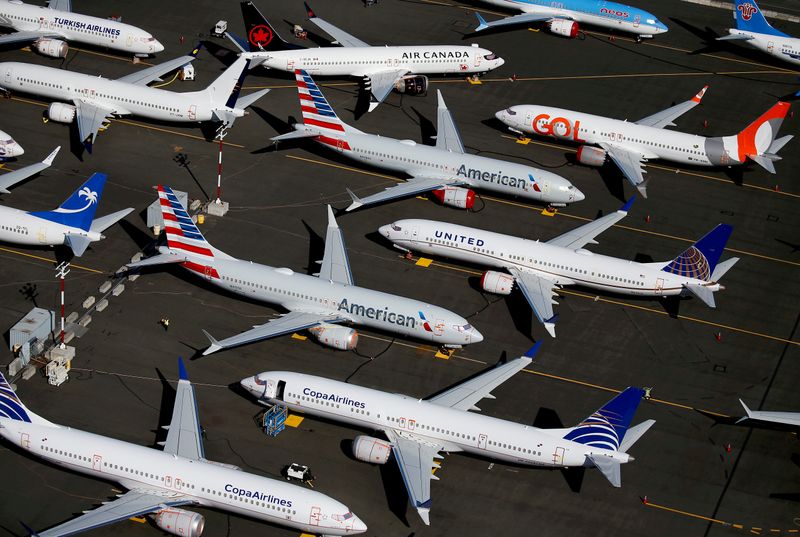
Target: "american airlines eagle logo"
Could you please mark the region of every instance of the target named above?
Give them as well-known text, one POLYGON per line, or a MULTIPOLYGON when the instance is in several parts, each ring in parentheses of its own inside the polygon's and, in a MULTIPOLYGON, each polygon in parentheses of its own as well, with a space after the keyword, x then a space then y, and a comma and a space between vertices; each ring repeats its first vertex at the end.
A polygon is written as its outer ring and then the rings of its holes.
POLYGON ((248 38, 249 42, 254 46, 263 47, 269 44, 273 38, 273 33, 269 26, 263 25, 257 25, 249 31, 248 38))
POLYGON ((741 12, 743 21, 747 21, 751 20, 753 14, 757 12, 758 10, 756 6, 750 3, 744 3, 746 4, 741 4, 737 6, 738 11, 741 12))
POLYGON ((69 209, 61 207, 54 212, 72 214, 82 212, 98 202, 98 195, 96 191, 92 191, 89 187, 84 186, 81 190, 78 191, 78 199, 86 198, 86 204, 82 207, 74 209, 69 209))

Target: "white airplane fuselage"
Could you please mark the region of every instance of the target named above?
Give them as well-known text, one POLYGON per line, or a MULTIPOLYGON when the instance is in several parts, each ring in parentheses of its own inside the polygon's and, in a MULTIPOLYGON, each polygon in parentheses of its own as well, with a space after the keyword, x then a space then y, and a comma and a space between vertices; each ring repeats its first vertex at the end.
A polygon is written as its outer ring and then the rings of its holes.
POLYGON ((740 41, 744 45, 754 48, 780 60, 788 62, 795 65, 800 65, 800 38, 785 36, 772 35, 730 28, 728 32, 732 35, 740 35, 752 37, 751 39, 740 41))
POLYGON ((13 138, 4 131, 0 130, 0 159, 6 159, 24 155, 24 150, 20 144, 16 142, 13 138))
POLYGON ((98 241, 104 238, 102 234, 95 231, 89 231, 40 218, 23 211, 13 208, 0 206, 0 241, 24 245, 39 246, 47 245, 49 246, 64 245, 66 234, 87 236, 93 242, 98 241))

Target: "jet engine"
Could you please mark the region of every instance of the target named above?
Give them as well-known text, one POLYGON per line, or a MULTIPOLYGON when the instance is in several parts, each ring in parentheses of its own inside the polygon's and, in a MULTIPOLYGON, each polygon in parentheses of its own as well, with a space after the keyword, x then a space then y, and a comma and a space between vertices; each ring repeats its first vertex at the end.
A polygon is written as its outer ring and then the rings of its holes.
POLYGON ((570 20, 562 19, 556 19, 547 23, 547 28, 551 33, 569 38, 574 38, 577 36, 579 29, 578 23, 570 20))
POLYGON ((340 350, 350 350, 355 348, 358 342, 358 335, 357 331, 347 327, 328 324, 324 324, 308 329, 320 343, 340 350))
POLYGON ((445 187, 433 191, 434 196, 438 199, 440 203, 446 205, 463 209, 472 209, 475 201, 475 194, 472 190, 459 187, 445 187))
POLYGON ((155 522, 158 527, 168 533, 182 537, 200 537, 203 531, 205 521, 203 516, 197 513, 177 508, 170 508, 159 511, 155 515, 155 522))
POLYGON ((482 275, 480 283, 483 290, 491 293, 503 295, 509 295, 513 289, 514 279, 511 275, 505 273, 494 271, 487 271, 482 275))
POLYGON ((49 105, 47 113, 49 119, 61 123, 72 123, 76 115, 76 106, 55 102, 49 105))
POLYGON ((387 462, 391 453, 391 446, 388 442, 372 437, 363 435, 359 435, 354 439, 352 449, 354 457, 359 461, 382 465, 387 462))
POLYGON ((43 38, 37 40, 34 44, 35 49, 40 53, 46 56, 61 58, 66 57, 69 48, 67 42, 61 40, 49 38, 43 38))
POLYGON ((578 148, 576 158, 582 164, 590 166, 598 167, 602 166, 605 162, 607 154, 605 150, 590 146, 582 145, 578 148))
POLYGON ((394 88, 398 93, 412 95, 412 96, 426 94, 428 87, 428 78, 423 75, 408 75, 401 78, 395 82, 394 88))

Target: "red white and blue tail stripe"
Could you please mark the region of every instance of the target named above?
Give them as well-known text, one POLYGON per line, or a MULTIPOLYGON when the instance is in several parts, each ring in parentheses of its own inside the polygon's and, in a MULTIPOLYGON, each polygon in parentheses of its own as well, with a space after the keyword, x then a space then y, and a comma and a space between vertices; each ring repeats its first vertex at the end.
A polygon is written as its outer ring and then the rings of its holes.
POLYGON ((310 75, 305 70, 295 70, 298 91, 304 124, 308 126, 313 126, 319 128, 343 133, 345 130, 345 125, 338 117, 310 75))
POLYGON ((205 239, 202 234, 170 187, 159 185, 158 190, 168 247, 177 252, 183 252, 205 257, 210 260, 214 260, 214 254, 209 243, 205 239))

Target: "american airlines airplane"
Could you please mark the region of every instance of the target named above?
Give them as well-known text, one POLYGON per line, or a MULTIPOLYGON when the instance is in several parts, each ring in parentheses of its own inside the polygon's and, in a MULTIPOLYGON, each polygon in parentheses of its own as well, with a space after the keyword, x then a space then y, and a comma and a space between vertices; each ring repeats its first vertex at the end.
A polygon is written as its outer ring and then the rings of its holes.
POLYGON ((429 342, 441 347, 454 348, 482 341, 483 336, 462 317, 448 310, 416 300, 355 286, 342 233, 329 206, 325 249, 320 272, 315 276, 297 273, 288 268, 275 268, 235 258, 209 245, 171 189, 160 185, 158 189, 168 246, 159 248, 160 254, 127 266, 132 268, 170 263, 177 263, 194 274, 200 275, 213 285, 245 297, 279 305, 290 313, 219 342, 204 330, 211 343, 203 354, 207 355, 219 350, 306 329, 322 344, 341 350, 349 350, 357 347, 358 332, 340 324, 357 324, 429 342))
POLYGON ((43 161, 26 166, 19 169, 4 173, 0 177, 0 193, 5 194, 10 193, 8 189, 34 175, 50 167, 54 159, 61 147, 59 146, 49 154, 43 161))
POLYGON ((183 509, 184 505, 211 508, 315 534, 344 536, 366 532, 367 526, 342 503, 319 492, 278 480, 247 473, 234 465, 207 460, 205 456, 194 388, 188 378, 183 362, 179 361, 180 379, 177 386, 175 402, 166 440, 161 451, 55 424, 29 410, 0 373, 0 436, 29 454, 72 471, 116 483, 128 491, 73 519, 41 532, 30 530, 30 534, 39 537, 64 537, 145 515, 151 515, 156 526, 168 534, 184 537, 201 537, 206 521, 201 514, 183 509))
POLYGON ((47 7, 26 4, 19 0, 0 0, 0 27, 10 28, 14 32, 0 37, 0 46, 18 43, 33 43, 33 49, 46 56, 62 58, 66 57, 68 50, 67 41, 78 42, 111 49, 138 56, 147 56, 163 51, 165 47, 150 34, 139 28, 109 19, 73 13, 71 9, 71 0, 49 0, 47 7))
POLYGON ((496 117, 514 132, 549 136, 580 144, 576 157, 580 163, 591 166, 602 166, 608 157, 619 168, 628 181, 646 198, 646 186, 644 164, 652 158, 696 166, 736 166, 752 160, 771 173, 775 173, 774 161, 782 159, 776 154, 794 137, 790 135, 775 139, 791 105, 786 102, 778 102, 738 134, 720 137, 707 137, 664 129, 674 125, 673 121, 699 104, 706 90, 707 86, 691 99, 634 122, 630 122, 548 106, 532 105, 516 105, 496 113, 496 117))
POLYGON ((634 34, 638 41, 642 38, 652 38, 656 35, 666 33, 669 29, 653 15, 645 10, 614 2, 603 0, 562 0, 555 2, 548 0, 482 0, 487 3, 509 9, 523 12, 522 14, 501 19, 487 23, 481 15, 476 12, 479 23, 476 32, 499 26, 540 23, 551 33, 574 39, 578 34, 582 24, 634 34))
POLYGON ((740 41, 775 58, 788 62, 795 65, 800 65, 800 40, 772 27, 765 18, 755 0, 735 0, 733 15, 736 23, 736 29, 729 29, 729 35, 716 39, 720 41, 740 41))
POLYGON ((241 50, 247 50, 254 53, 255 57, 264 59, 262 66, 291 73, 298 69, 302 69, 315 76, 349 76, 361 79, 366 90, 370 92, 369 112, 373 110, 394 90, 404 94, 415 95, 426 93, 428 86, 428 75, 465 75, 482 74, 504 65, 504 60, 488 50, 477 46, 447 45, 376 46, 370 45, 316 16, 306 3, 307 11, 310 21, 334 38, 342 47, 301 48, 286 42, 252 3, 248 1, 241 4, 243 16, 248 37, 246 41, 228 35, 241 50))
POLYGON ((190 122, 217 121, 231 126, 235 119, 244 115, 245 109, 270 90, 265 89, 240 97, 239 91, 252 59, 245 53, 204 90, 192 92, 175 92, 146 86, 164 74, 179 68, 195 59, 198 50, 194 49, 193 53, 131 74, 112 81, 99 76, 71 72, 56 68, 17 62, 0 62, 0 86, 6 90, 31 94, 50 99, 72 103, 52 102, 47 111, 49 119, 62 123, 77 122, 80 139, 90 153, 98 133, 110 118, 129 115, 174 122, 190 122))
POLYGON ((354 439, 352 448, 355 459, 375 464, 386 464, 392 453, 400 469, 411 505, 416 508, 424 523, 428 526, 431 506, 431 481, 440 479, 430 471, 440 466, 436 460, 443 458, 441 452, 465 452, 485 458, 521 465, 553 469, 572 467, 597 467, 615 488, 621 486, 621 465, 634 460, 627 452, 656 421, 647 420, 635 426, 629 427, 644 392, 641 388, 629 387, 575 426, 563 429, 543 429, 468 412, 480 409, 475 405, 483 398, 495 399, 490 392, 529 364, 540 346, 540 341, 522 357, 497 366, 434 396, 425 399, 375 390, 321 377, 285 371, 268 371, 241 380, 241 385, 261 403, 287 406, 290 410, 381 432, 386 440, 360 434, 354 439))
POLYGON ((348 189, 353 203, 345 210, 350 211, 360 207, 432 191, 441 203, 454 207, 470 209, 474 206, 475 196, 472 187, 558 206, 583 200, 585 195, 561 176, 533 167, 466 153, 460 135, 453 118, 438 90, 438 134, 435 147, 415 143, 411 140, 399 140, 365 133, 341 121, 307 72, 297 69, 296 76, 303 123, 294 125, 295 131, 271 138, 275 141, 303 138, 310 138, 354 160, 380 168, 411 175, 411 179, 361 199, 348 189))
POLYGON ((21 145, 17 142, 8 134, 0 129, 0 161, 4 161, 24 154, 24 150, 21 145))
POLYGON ((567 285, 579 285, 607 292, 637 296, 668 296, 693 294, 710 307, 715 308, 714 293, 725 288, 718 281, 740 258, 718 262, 733 228, 725 224, 720 224, 673 260, 653 263, 640 263, 593 253, 583 248, 588 244, 597 244, 595 237, 625 217, 632 203, 632 198, 619 210, 545 242, 535 241, 442 222, 414 219, 402 220, 380 227, 378 232, 402 250, 421 252, 506 270, 508 272, 486 271, 480 280, 483 291, 505 295, 510 294, 515 284, 521 290, 537 317, 551 336, 555 338, 555 322, 558 316, 552 312, 557 289, 567 285))

